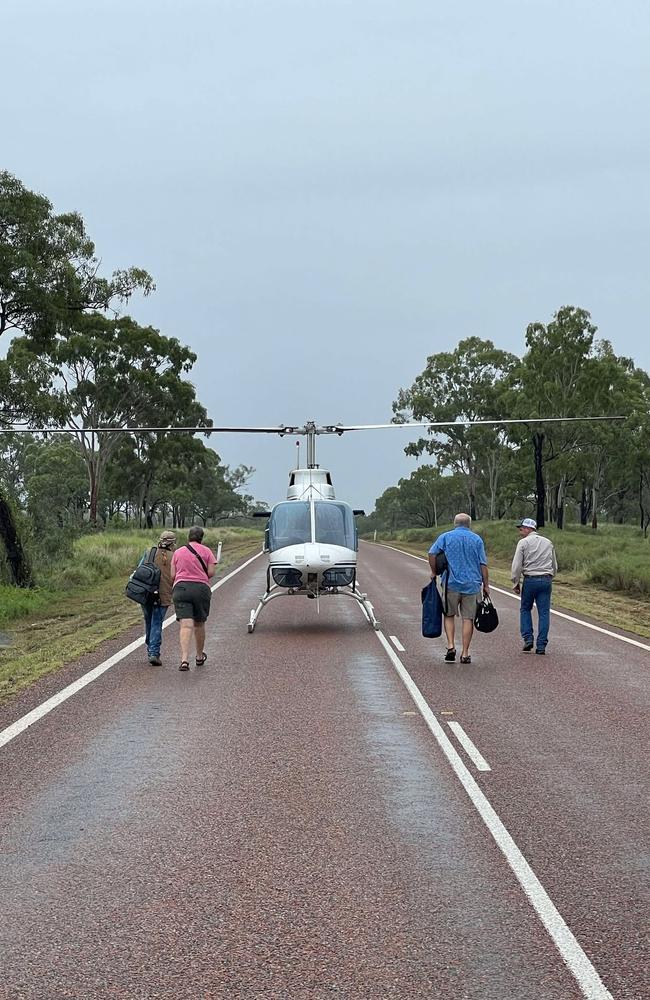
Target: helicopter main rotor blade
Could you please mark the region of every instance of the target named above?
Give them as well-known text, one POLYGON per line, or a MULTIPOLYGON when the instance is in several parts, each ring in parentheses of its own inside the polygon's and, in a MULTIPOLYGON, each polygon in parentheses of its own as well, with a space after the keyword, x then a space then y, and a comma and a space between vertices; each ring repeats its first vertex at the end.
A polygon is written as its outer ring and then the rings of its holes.
POLYGON ((495 426, 517 424, 586 421, 611 421, 628 419, 624 416, 580 416, 578 417, 541 417, 483 420, 428 421, 358 425, 332 425, 319 429, 321 433, 341 434, 348 431, 372 429, 407 428, 417 427, 440 428, 479 426, 495 426))
POLYGON ((0 433, 19 433, 76 434, 127 433, 165 433, 178 432, 207 434, 214 433, 264 433, 281 435, 306 433, 306 428, 282 425, 274 427, 236 427, 202 426, 193 427, 187 426, 158 426, 96 427, 0 427, 0 433))
POLYGON ((425 428, 441 428, 480 426, 497 426, 517 424, 590 421, 618 421, 628 419, 624 416, 578 416, 576 417, 540 417, 482 420, 426 421, 356 425, 325 425, 319 426, 312 423, 305 425, 253 426, 240 427, 232 426, 138 426, 116 427, 0 427, 0 433, 55 434, 173 433, 195 433, 208 435, 214 433, 238 433, 290 435, 304 436, 328 434, 341 435, 345 432, 374 429, 388 429, 420 427, 425 428))

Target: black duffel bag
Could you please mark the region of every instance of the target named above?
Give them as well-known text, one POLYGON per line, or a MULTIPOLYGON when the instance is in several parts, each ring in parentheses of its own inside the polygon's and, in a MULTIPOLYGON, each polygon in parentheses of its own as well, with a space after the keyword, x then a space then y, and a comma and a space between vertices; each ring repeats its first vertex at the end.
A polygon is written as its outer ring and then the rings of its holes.
POLYGON ((480 632, 488 633, 493 631, 498 627, 499 621, 497 611, 492 602, 489 596, 486 595, 477 605, 476 614, 474 620, 474 627, 480 632))

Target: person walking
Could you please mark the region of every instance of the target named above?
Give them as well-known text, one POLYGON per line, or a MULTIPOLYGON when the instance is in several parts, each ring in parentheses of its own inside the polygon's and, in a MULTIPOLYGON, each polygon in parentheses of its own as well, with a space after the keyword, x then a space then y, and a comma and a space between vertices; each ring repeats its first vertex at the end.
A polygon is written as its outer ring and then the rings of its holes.
POLYGON ((187 544, 176 549, 172 559, 173 600, 177 618, 180 623, 181 671, 189 671, 189 659, 192 634, 195 640, 196 656, 195 661, 197 666, 203 665, 208 657, 205 651, 205 623, 209 615, 211 596, 210 580, 216 571, 216 559, 210 548, 202 544, 204 529, 198 526, 189 528, 187 544))
POLYGON ((482 538, 471 529, 471 516, 465 513, 459 513, 455 516, 453 530, 440 534, 429 550, 429 562, 433 579, 438 575, 436 556, 443 552, 447 560, 444 610, 444 626, 447 643, 446 662, 454 662, 456 658, 455 637, 455 617, 459 612, 462 620, 462 647, 460 662, 464 664, 471 663, 470 649, 478 600, 482 590, 484 596, 489 596, 489 577, 486 553, 482 538))
POLYGON ((550 539, 537 534, 537 522, 531 518, 524 518, 517 525, 520 535, 512 561, 511 576, 516 594, 521 594, 520 615, 520 630, 523 641, 523 652, 530 653, 535 645, 535 654, 544 655, 548 642, 552 585, 553 579, 557 572, 557 560, 554 546, 550 539), (536 644, 534 638, 532 615, 533 604, 537 605, 538 621, 538 631, 536 644), (520 581, 523 575, 523 587, 520 581))
MULTIPOLYGON (((157 598, 148 602, 142 606, 145 626, 145 641, 149 662, 153 665, 161 665, 162 625, 172 600, 172 583, 171 572, 172 556, 176 541, 176 536, 174 532, 166 530, 161 533, 157 544, 153 563, 160 571, 160 578, 157 598)), ((149 557, 150 553, 148 550, 143 556, 141 562, 149 557)))

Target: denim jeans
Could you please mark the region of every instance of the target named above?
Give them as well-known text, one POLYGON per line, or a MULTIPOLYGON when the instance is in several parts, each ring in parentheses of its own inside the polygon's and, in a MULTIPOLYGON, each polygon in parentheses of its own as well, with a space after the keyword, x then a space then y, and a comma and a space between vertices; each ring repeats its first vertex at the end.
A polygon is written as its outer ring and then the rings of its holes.
POLYGON ((160 653, 162 638, 162 624, 168 610, 168 606, 148 605, 144 605, 143 610, 145 625, 145 641, 147 648, 149 657, 159 657, 160 653))
POLYGON ((525 643, 533 642, 534 638, 533 632, 532 611, 533 604, 537 604, 538 620, 538 633, 536 645, 536 649, 545 649, 548 641, 552 584, 552 576, 524 577, 521 594, 520 617, 520 632, 525 643))

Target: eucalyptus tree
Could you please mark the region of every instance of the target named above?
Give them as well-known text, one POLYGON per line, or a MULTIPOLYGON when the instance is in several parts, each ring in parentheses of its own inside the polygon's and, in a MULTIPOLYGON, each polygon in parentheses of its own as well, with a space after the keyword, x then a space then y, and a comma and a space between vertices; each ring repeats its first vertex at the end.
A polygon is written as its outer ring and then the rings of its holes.
MULTIPOLYGON (((644 405, 639 373, 629 359, 616 357, 608 340, 595 340, 597 329, 586 310, 567 305, 556 312, 550 324, 534 323, 529 325, 526 334, 527 353, 508 379, 512 413, 519 417, 547 417, 628 416, 633 424, 644 405)), ((532 447, 535 481, 536 521, 544 526, 547 511, 559 528, 563 528, 564 508, 574 485, 580 485, 580 519, 584 524, 588 508, 592 513, 592 526, 597 526, 598 495, 617 459, 625 449, 627 429, 623 422, 602 420, 539 425, 531 422, 524 431, 512 427, 511 434, 514 441, 532 447)))
POLYGON ((80 527, 88 507, 88 484, 85 466, 78 441, 72 436, 57 435, 47 440, 28 440, 24 458, 25 472, 26 507, 38 542, 53 534, 63 529, 75 530, 80 527))
POLYGON ((108 279, 99 275, 100 263, 93 243, 87 235, 82 217, 76 212, 55 214, 51 203, 45 196, 28 190, 19 179, 6 171, 0 171, 0 336, 12 329, 48 338, 60 333, 81 313, 88 310, 108 310, 116 303, 124 303, 137 289, 147 295, 154 287, 150 274, 138 267, 116 270, 108 279))
POLYGON ((586 362, 586 388, 595 410, 604 417, 624 416, 626 421, 599 421, 585 426, 578 461, 586 471, 583 480, 590 493, 591 522, 593 530, 597 528, 599 508, 603 502, 602 491, 606 489, 611 497, 616 496, 625 488, 622 484, 623 463, 634 460, 632 448, 634 440, 632 431, 642 423, 646 409, 644 391, 647 376, 636 369, 631 359, 616 356, 609 341, 602 340, 595 344, 593 356, 586 362))
MULTIPOLYGON (((74 212, 56 214, 47 198, 26 188, 20 180, 7 171, 0 171, 0 336, 12 332, 24 333, 35 342, 46 343, 63 334, 88 310, 113 310, 138 290, 146 295, 155 288, 150 275, 138 266, 115 271, 107 278, 100 275, 100 262, 80 215, 74 212)), ((0 427, 9 426, 27 416, 43 417, 31 372, 11 371, 3 359, 0 363, 0 427)), ((6 493, 0 495, 0 534, 14 582, 21 586, 31 586, 33 577, 6 493)))
POLYGON ((456 421, 458 426, 438 430, 431 428, 429 437, 411 443, 405 449, 405 453, 419 456, 425 452, 435 457, 440 470, 448 469, 461 476, 464 481, 470 516, 475 517, 479 514, 478 487, 481 481, 489 483, 490 509, 494 513, 500 476, 507 457, 507 436, 504 428, 465 425, 468 421, 498 419, 508 416, 508 396, 503 394, 508 379, 518 362, 517 356, 496 348, 490 340, 471 337, 461 341, 453 351, 431 355, 424 370, 409 389, 401 389, 392 407, 398 422, 410 419, 433 422, 456 421))
POLYGON ((21 370, 28 382, 25 387, 28 400, 34 399, 36 413, 42 418, 44 406, 52 422, 77 433, 89 480, 89 518, 92 525, 97 523, 98 500, 105 468, 119 446, 122 428, 138 425, 164 426, 175 423, 189 412, 197 417, 196 426, 208 423, 203 411, 196 412, 194 387, 181 376, 192 368, 196 355, 174 338, 166 337, 152 327, 142 327, 128 316, 109 318, 99 313, 80 314, 66 336, 55 336, 45 343, 27 335, 13 340, 6 358, 11 370, 21 370), (93 428, 105 428, 106 432, 97 435, 93 428))
MULTIPOLYGON (((509 406, 514 417, 522 418, 569 417, 595 415, 590 390, 590 373, 586 364, 591 355, 596 330, 587 311, 571 306, 561 307, 547 325, 537 322, 528 325, 526 333, 527 351, 520 363, 510 372, 508 382, 509 406)), ((523 431, 511 427, 510 434, 513 440, 520 443, 528 441, 533 453, 536 508, 535 518, 539 526, 545 525, 547 500, 547 469, 553 464, 557 469, 554 494, 559 527, 561 527, 567 484, 573 474, 570 459, 575 453, 584 435, 584 426, 579 423, 541 425, 532 422, 523 431)))
POLYGON ((194 513, 205 526, 210 520, 213 524, 238 516, 244 516, 247 512, 252 498, 237 492, 243 488, 254 471, 252 467, 242 465, 232 470, 228 467, 220 464, 218 454, 209 450, 211 457, 209 464, 209 474, 202 478, 192 496, 192 504, 194 513))

